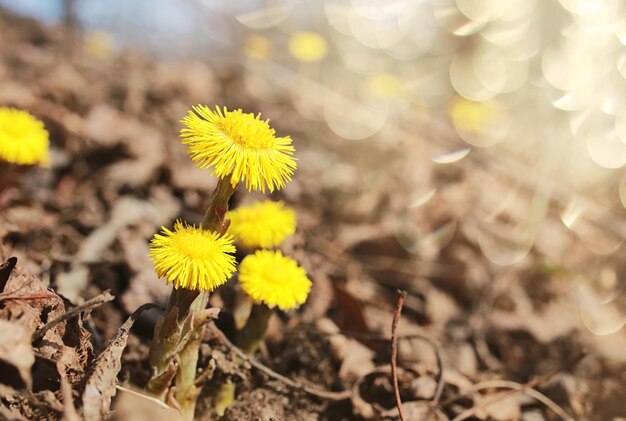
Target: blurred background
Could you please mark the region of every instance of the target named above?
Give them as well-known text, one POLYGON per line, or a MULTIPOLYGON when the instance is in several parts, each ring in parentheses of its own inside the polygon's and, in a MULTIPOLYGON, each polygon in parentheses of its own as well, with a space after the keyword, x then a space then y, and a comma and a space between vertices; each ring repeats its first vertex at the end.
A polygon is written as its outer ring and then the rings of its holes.
MULTIPOLYGON (((97 56, 113 55, 121 49, 135 49, 165 60, 196 59, 243 72, 241 89, 265 103, 294 106, 303 118, 325 123, 333 134, 333 141, 359 149, 364 138, 407 149, 405 162, 376 162, 376 168, 358 168, 367 180, 367 171, 407 169, 415 178, 412 191, 404 191, 408 209, 416 209, 436 195, 436 187, 419 178, 419 167, 428 162, 441 168, 467 160, 508 185, 500 192, 484 191, 490 198, 476 202, 483 214, 479 221, 500 225, 498 231, 507 230, 508 250, 490 250, 489 241, 483 243, 485 255, 496 263, 511 264, 520 261, 536 241, 549 240, 541 228, 546 218, 557 215, 563 228, 573 232, 593 255, 606 256, 618 251, 625 235, 626 180, 623 169, 626 161, 626 12, 622 0, 500 1, 491 0, 425 1, 250 1, 168 0, 107 3, 87 0, 0 0, 0 5, 16 13, 37 18, 49 25, 63 23, 82 28, 88 49, 97 56)), ((552 253, 563 249, 562 245, 551 244, 552 253)), ((490 229, 478 227, 487 239, 490 229)))
MULTIPOLYGON (((423 280, 440 290, 468 315, 514 313, 516 318, 493 321, 498 329, 528 329, 546 348, 552 340, 576 330, 584 343, 610 362, 603 376, 626 363, 626 3, 623 0, 335 0, 327 1, 95 0, 0 0, 0 6, 18 15, 33 17, 49 28, 72 27, 90 69, 101 66, 114 69, 107 77, 127 81, 146 95, 135 100, 126 92, 118 111, 139 114, 156 103, 173 123, 183 116, 189 100, 235 107, 250 105, 271 119, 279 133, 291 134, 298 149, 301 171, 282 197, 298 207, 315 206, 308 220, 305 208, 301 228, 315 228, 321 217, 331 231, 321 236, 361 264, 377 286, 401 287, 426 296, 423 280), (139 61, 146 71, 116 73, 114 63, 139 61), (177 87, 170 94, 150 96, 150 87, 177 87), (133 55, 154 59, 154 68, 133 55)), ((194 185, 194 176, 172 175, 183 209, 201 209, 205 185, 194 185)), ((97 120, 111 121, 108 108, 76 110, 86 118, 85 129, 75 129, 107 143, 97 120)), ((345 288, 358 290, 362 284, 350 285, 350 264, 339 260, 327 273, 333 281, 348 266, 345 288)), ((440 318, 442 335, 448 335, 454 313, 440 315, 435 309, 429 318, 440 318)), ((0 88, 0 100, 20 104, 20 90, 0 88)), ((57 282, 77 277, 73 264, 60 265, 57 282)), ((49 83, 61 84, 73 74, 53 73, 49 83)), ((305 238, 305 249, 329 248, 305 238)), ((166 141, 177 147, 175 125, 166 141)), ((177 174, 197 174, 188 167, 177 174)))

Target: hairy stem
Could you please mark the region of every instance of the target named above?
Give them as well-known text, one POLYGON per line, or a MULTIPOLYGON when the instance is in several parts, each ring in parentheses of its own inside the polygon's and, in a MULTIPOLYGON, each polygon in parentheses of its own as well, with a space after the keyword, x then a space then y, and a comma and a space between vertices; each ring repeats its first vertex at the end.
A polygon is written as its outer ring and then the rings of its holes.
POLYGON ((269 307, 264 304, 255 303, 252 307, 250 315, 245 325, 241 330, 237 332, 236 341, 237 346, 248 354, 254 354, 259 347, 264 338, 270 318, 273 312, 269 307))
MULTIPOLYGON (((153 375, 147 386, 148 390, 164 400, 173 380, 176 388, 174 395, 186 420, 193 420, 195 405, 199 390, 195 383, 200 344, 204 336, 207 319, 203 312, 208 302, 209 293, 189 290, 181 288, 173 288, 166 310, 156 324, 150 359, 153 370, 153 375)), ((231 185, 229 176, 219 180, 202 222, 202 228, 224 234, 228 227, 228 223, 225 217, 228 207, 228 203, 236 187, 231 185)))

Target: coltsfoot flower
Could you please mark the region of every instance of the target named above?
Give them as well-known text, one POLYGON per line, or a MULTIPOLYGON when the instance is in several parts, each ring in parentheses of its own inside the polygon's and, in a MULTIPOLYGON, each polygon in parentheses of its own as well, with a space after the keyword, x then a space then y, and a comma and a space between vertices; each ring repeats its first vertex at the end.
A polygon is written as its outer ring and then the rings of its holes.
POLYGON ((272 248, 277 246, 288 237, 294 234, 296 226, 296 219, 295 212, 291 209, 286 207, 283 202, 267 200, 262 202, 256 202, 248 206, 242 206, 228 213, 227 217, 232 220, 228 232, 234 235, 236 240, 242 245, 249 248, 272 248))
POLYGON ((235 252, 232 235, 228 234, 220 237, 218 233, 186 224, 179 220, 174 224, 174 232, 162 226, 162 232, 154 236, 150 243, 150 258, 159 277, 166 277, 167 281, 173 283, 175 287, 201 291, 211 291, 226 282, 235 270, 235 257, 230 254, 235 252))
POLYGON ((244 182, 248 191, 261 190, 264 194, 267 187, 270 192, 284 187, 290 180, 297 165, 293 154, 295 150, 290 137, 275 137, 275 130, 270 127, 268 120, 261 120, 260 116, 238 110, 230 111, 216 107, 214 112, 208 106, 198 105, 193 107, 181 121, 186 127, 181 130, 182 143, 187 145, 189 154, 198 167, 205 168, 213 167, 213 173, 222 179, 228 177, 234 187, 240 182, 244 182))
POLYGON ((34 164, 47 165, 49 161, 49 144, 48 133, 44 127, 43 123, 25 111, 6 107, 0 107, 0 159, 13 163, 23 165, 30 165, 34 164))
POLYGON ((239 269, 239 279, 243 290, 255 301, 264 303, 270 308, 277 307, 283 310, 289 310, 297 307, 305 302, 311 287, 311 282, 308 278, 304 269, 298 265, 296 261, 289 257, 283 256, 280 251, 259 250, 255 254, 246 256, 241 263, 239 269))

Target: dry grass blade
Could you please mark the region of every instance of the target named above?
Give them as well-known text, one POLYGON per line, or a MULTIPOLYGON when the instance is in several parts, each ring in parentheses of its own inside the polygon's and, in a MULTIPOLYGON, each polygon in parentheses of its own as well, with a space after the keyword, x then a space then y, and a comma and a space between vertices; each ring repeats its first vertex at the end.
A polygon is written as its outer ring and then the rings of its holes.
POLYGON ((35 341, 43 337, 46 331, 62 322, 70 319, 81 312, 86 311, 99 306, 107 302, 112 301, 115 297, 108 291, 106 291, 82 304, 72 308, 61 316, 47 323, 42 327, 34 332, 32 337, 32 341, 35 341))
POLYGON ((505 380, 493 380, 479 383, 472 387, 471 391, 475 391, 492 388, 507 388, 512 390, 501 393, 493 398, 479 405, 475 405, 456 416, 452 421, 461 421, 474 416, 479 409, 484 408, 494 403, 515 395, 517 393, 523 393, 539 401, 549 408, 562 419, 566 421, 573 421, 574 419, 567 414, 564 410, 553 401, 545 395, 534 389, 534 387, 552 378, 557 373, 555 372, 544 376, 538 377, 524 384, 505 380))
POLYGON ((523 384, 511 381, 501 380, 494 380, 490 381, 486 381, 477 384, 471 389, 476 391, 484 389, 495 388, 505 388, 521 392, 533 398, 542 403, 556 414, 562 419, 566 421, 574 421, 574 419, 562 408, 552 400, 545 395, 533 388, 524 388, 523 384))
POLYGON ((407 294, 406 291, 398 291, 396 308, 394 314, 392 324, 391 349, 391 369, 395 398, 400 418, 402 421, 406 420, 402 405, 399 389, 397 374, 397 348, 398 341, 397 330, 398 324, 400 320, 402 308, 407 294))
POLYGON ((133 395, 141 399, 144 399, 150 402, 163 409, 172 409, 165 403, 158 399, 125 387, 118 385, 115 386, 116 389, 133 395))

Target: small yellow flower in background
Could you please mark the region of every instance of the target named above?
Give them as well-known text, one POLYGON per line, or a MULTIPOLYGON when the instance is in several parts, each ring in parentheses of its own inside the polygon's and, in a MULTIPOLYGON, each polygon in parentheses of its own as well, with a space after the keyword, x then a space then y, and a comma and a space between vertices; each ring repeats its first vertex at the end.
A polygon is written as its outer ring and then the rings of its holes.
POLYGON ((290 38, 289 47, 291 54, 299 60, 306 62, 313 62, 318 61, 325 57, 328 49, 326 40, 319 34, 311 32, 300 32, 295 34, 290 38))
POLYGON ((246 256, 241 263, 239 269, 239 279, 243 290, 255 301, 264 303, 270 308, 277 307, 283 310, 289 310, 297 307, 305 302, 311 287, 311 282, 308 278, 304 269, 299 266, 296 261, 291 258, 283 256, 280 251, 259 250, 255 254, 246 256))
POLYGON ((296 223, 296 219, 295 212, 291 209, 286 207, 283 202, 268 201, 258 202, 248 206, 243 206, 229 212, 227 216, 231 221, 228 232, 234 235, 236 240, 242 245, 249 248, 272 248, 277 246, 287 238, 295 233, 296 223))
POLYGON ((115 41, 112 35, 106 32, 102 31, 93 31, 87 35, 84 41, 86 49, 94 56, 102 58, 111 56, 115 52, 116 46, 115 41))
POLYGON ((181 130, 182 143, 187 145, 190 156, 200 168, 214 167, 213 173, 222 179, 229 177, 233 187, 243 181, 249 191, 260 190, 265 193, 266 187, 270 192, 283 187, 289 182, 297 166, 296 159, 292 156, 295 150, 290 137, 275 137, 275 130, 270 127, 268 120, 261 120, 259 115, 244 113, 240 110, 228 111, 225 106, 223 110, 218 107, 213 111, 208 106, 196 105, 181 122, 187 127, 181 130))
POLYGON ((235 257, 229 253, 234 253, 233 237, 229 234, 220 237, 218 233, 186 224, 179 220, 174 224, 174 232, 162 226, 162 234, 156 234, 150 243, 150 259, 154 264, 156 273, 160 277, 164 276, 177 288, 183 288, 191 290, 210 291, 225 283, 235 270, 235 257))
POLYGON ((491 102, 478 102, 472 101, 459 97, 453 103, 451 107, 451 116, 454 123, 458 130, 480 133, 485 131, 490 123, 498 116, 498 110, 491 102))
POLYGON ((0 107, 0 159, 16 164, 27 165, 37 164, 45 166, 49 161, 49 146, 48 133, 45 128, 43 123, 25 111, 6 107, 0 107))
POLYGON ((272 50, 272 46, 271 42, 268 38, 256 35, 251 35, 245 42, 244 53, 249 57, 259 60, 267 60, 271 56, 272 50))

